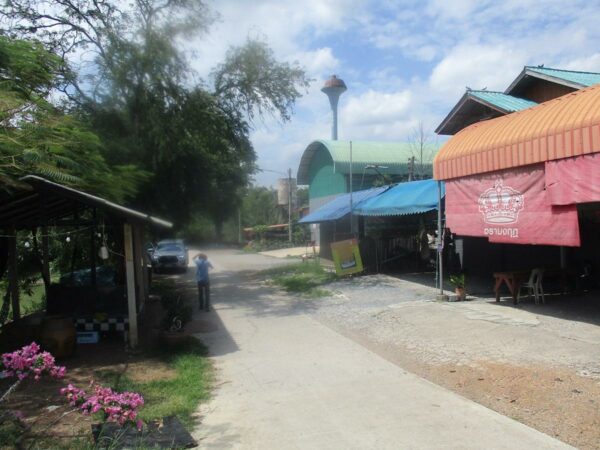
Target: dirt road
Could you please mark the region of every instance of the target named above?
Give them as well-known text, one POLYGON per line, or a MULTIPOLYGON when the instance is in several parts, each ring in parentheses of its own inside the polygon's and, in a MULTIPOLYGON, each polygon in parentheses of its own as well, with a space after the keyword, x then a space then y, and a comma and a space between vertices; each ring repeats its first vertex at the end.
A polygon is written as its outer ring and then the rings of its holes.
POLYGON ((348 297, 341 293, 335 297, 313 301, 295 299, 261 283, 243 271, 281 263, 277 260, 255 255, 242 255, 222 250, 209 252, 209 256, 216 268, 212 278, 215 310, 201 318, 207 325, 198 336, 208 345, 217 370, 216 388, 213 400, 201 408, 201 424, 195 434, 202 448, 247 449, 342 448, 346 449, 451 448, 569 448, 559 441, 410 373, 378 349, 366 333, 360 333, 360 321, 344 321, 327 309, 344 303, 348 297))

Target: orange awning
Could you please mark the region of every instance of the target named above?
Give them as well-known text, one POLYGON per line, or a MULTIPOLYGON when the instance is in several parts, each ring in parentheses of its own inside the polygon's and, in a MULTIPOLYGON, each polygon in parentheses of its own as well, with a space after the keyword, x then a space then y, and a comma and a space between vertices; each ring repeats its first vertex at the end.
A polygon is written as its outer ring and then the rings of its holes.
POLYGON ((600 84, 560 97, 519 112, 474 124, 462 130, 454 136, 441 148, 434 161, 434 179, 443 180, 522 166, 586 154, 600 152, 600 84))

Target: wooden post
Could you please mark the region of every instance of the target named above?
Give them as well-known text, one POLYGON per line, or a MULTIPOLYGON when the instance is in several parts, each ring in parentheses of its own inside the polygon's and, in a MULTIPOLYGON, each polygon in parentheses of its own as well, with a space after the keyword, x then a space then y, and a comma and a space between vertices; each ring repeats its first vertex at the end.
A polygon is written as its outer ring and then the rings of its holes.
POLYGON ((137 288, 138 302, 141 311, 143 307, 146 299, 146 291, 144 281, 144 262, 142 256, 142 244, 141 242, 142 238, 141 227, 138 223, 134 225, 132 225, 133 233, 134 266, 136 283, 137 288))
POLYGON ((124 242, 125 258, 126 280, 128 305, 129 327, 129 342, 131 347, 133 348, 137 347, 138 341, 137 312, 135 278, 133 242, 132 229, 130 224, 124 222, 124 242))
POLYGON ((45 226, 41 228, 42 236, 41 242, 42 246, 42 260, 43 268, 42 266, 43 276, 46 281, 47 281, 48 285, 51 283, 50 275, 49 256, 49 243, 48 230, 45 226))
POLYGON ((97 287, 97 262, 96 235, 96 211, 94 208, 93 213, 93 218, 91 230, 90 235, 90 245, 91 283, 93 287, 97 287))
POLYGON ((143 287, 141 294, 143 294, 142 301, 147 301, 150 290, 150 281, 148 271, 148 267, 150 263, 149 257, 143 244, 143 227, 140 225, 138 229, 138 233, 140 246, 140 257, 141 261, 140 262, 142 270, 141 271, 142 276, 141 283, 143 287))
POLYGON ((9 275, 9 289, 12 302, 13 316, 13 320, 16 321, 20 319, 19 287, 18 283, 17 252, 16 229, 12 227, 9 234, 13 237, 8 237, 9 243, 9 259, 8 263, 9 275))

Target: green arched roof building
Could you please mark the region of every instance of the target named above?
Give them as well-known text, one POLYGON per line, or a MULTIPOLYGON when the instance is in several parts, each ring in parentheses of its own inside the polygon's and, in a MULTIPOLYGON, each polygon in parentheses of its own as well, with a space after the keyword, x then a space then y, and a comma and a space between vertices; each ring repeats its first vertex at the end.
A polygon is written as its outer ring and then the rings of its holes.
POLYGON ((353 174, 352 191, 370 188, 381 174, 393 182, 402 181, 408 179, 411 169, 416 179, 431 178, 433 157, 438 147, 429 145, 424 148, 422 165, 419 144, 384 142, 352 141, 352 169, 350 162, 350 141, 317 140, 309 143, 302 156, 297 175, 298 184, 309 186, 310 207, 311 211, 335 196, 350 191, 349 173, 353 174), (414 168, 409 160, 415 156, 414 168))

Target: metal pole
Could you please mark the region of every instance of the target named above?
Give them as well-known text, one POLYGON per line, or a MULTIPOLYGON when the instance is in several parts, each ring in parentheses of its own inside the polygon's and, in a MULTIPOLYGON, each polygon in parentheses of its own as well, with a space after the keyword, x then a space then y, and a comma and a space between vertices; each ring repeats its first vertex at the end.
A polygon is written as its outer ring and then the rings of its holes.
POLYGON ((238 207, 238 244, 241 244, 242 242, 242 234, 241 215, 241 207, 238 207))
POLYGON ((291 175, 292 171, 290 167, 288 170, 288 234, 289 242, 292 243, 292 179, 291 175))
POLYGON ((440 296, 444 296, 443 283, 443 261, 442 254, 443 250, 442 229, 442 200, 441 185, 441 181, 438 181, 438 223, 437 230, 438 228, 437 245, 439 274, 439 278, 440 296))
POLYGON ((353 212, 353 170, 352 149, 352 141, 349 142, 350 148, 350 172, 349 176, 350 192, 350 231, 352 236, 354 237, 354 233, 353 212))

